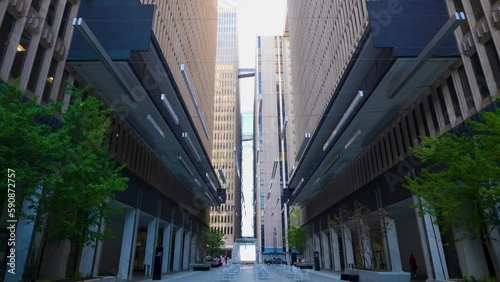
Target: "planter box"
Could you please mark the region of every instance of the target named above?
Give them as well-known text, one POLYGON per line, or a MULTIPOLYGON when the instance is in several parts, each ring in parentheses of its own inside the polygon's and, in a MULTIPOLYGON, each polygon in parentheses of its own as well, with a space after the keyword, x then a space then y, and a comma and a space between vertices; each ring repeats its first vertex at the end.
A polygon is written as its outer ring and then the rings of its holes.
POLYGON ((406 272, 381 272, 365 270, 350 269, 346 269, 343 273, 350 274, 354 274, 359 275, 359 281, 362 282, 410 282, 411 277, 410 273, 406 272))

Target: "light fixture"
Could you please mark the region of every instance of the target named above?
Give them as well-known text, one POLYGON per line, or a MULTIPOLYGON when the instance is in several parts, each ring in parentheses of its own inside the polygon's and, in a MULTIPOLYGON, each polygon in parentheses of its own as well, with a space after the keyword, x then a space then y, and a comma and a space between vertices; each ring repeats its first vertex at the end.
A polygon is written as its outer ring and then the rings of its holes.
POLYGON ((153 125, 158 132, 163 138, 165 137, 164 133, 154 119, 149 113, 147 116, 147 120, 153 125))
POLYGON ((183 158, 180 156, 177 157, 177 158, 181 163, 184 167, 187 172, 192 176, 194 175, 194 174, 183 158))
POLYGON ((273 178, 274 180, 276 172, 278 163, 278 158, 276 158, 275 157, 272 171, 272 175, 271 178, 273 178))
POLYGON ((52 84, 54 80, 54 77, 53 76, 49 76, 48 78, 47 76, 47 82, 48 82, 52 84))
POLYGON ((311 137, 311 133, 305 133, 304 137, 298 150, 297 153, 295 160, 297 163, 300 160, 305 149, 307 144, 311 137))
POLYGON ((27 50, 20 44, 19 43, 16 49, 16 51, 20 52, 24 52, 27 50))
POLYGON ((315 186, 321 179, 319 176, 314 183, 315 186))
POLYGON ((286 134, 286 130, 288 121, 288 117, 286 115, 285 118, 281 132, 281 139, 283 139, 284 138, 286 134))
POLYGON ((361 130, 357 130, 355 133, 350 139, 347 143, 344 148, 347 149, 356 139, 361 133, 361 130))
POLYGON ((190 96, 195 107, 201 123, 203 129, 206 137, 208 139, 210 139, 205 123, 205 122, 195 96, 188 78, 186 70, 184 64, 180 64, 180 67, 181 73, 183 77, 189 92, 190 96))
POLYGON ((200 161, 201 163, 201 158, 196 149, 194 145, 187 132, 182 132, 182 137, 184 138, 191 148, 191 149, 196 156, 199 163, 200 161))
POLYGON ((221 179, 224 184, 226 184, 226 180, 224 175, 222 167, 218 167, 219 174, 221 179))
POLYGON ((202 187, 201 183, 199 182, 197 178, 194 179, 194 180, 199 187, 202 187))
POLYGON ((235 160, 237 172, 238 177, 241 178, 241 176, 239 166, 238 158, 237 153, 236 146, 233 147, 233 148, 235 160))
POLYGON ((169 102, 165 94, 161 94, 161 100, 171 116, 175 123, 176 124, 178 125, 179 123, 179 119, 177 115, 169 102))
POLYGON ((209 181, 213 189, 217 192, 217 189, 214 184, 211 178, 210 177, 209 173, 206 173, 206 177, 209 181))
POLYGON ((338 161, 339 157, 339 156, 337 153, 333 158, 328 164, 324 170, 323 169, 323 174, 326 174, 334 164, 338 161))
POLYGON ((358 93, 344 114, 331 134, 328 139, 324 144, 323 147, 323 151, 326 151, 330 146, 336 136, 342 128, 343 126, 350 117, 359 103, 363 97, 363 91, 358 91, 358 93))
POLYGON ((304 178, 301 178, 301 180, 294 190, 292 194, 293 197, 298 191, 304 182, 304 178))

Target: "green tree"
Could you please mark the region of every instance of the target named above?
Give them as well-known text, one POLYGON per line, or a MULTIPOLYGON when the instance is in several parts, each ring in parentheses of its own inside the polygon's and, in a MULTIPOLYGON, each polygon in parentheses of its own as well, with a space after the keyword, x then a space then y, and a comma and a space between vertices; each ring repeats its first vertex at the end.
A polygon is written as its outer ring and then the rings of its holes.
POLYGON ((289 247, 292 249, 296 249, 300 252, 304 252, 307 247, 307 238, 306 234, 304 230, 300 228, 300 209, 294 208, 289 216, 289 227, 287 231, 288 241, 289 247))
MULTIPOLYGON (((14 170, 16 177, 16 197, 18 201, 16 210, 20 212, 20 202, 24 199, 30 201, 29 212, 21 215, 35 223, 35 228, 50 235, 48 239, 52 242, 67 240, 76 245, 91 245, 98 239, 108 238, 110 234, 93 227, 101 226, 101 222, 109 219, 113 211, 109 204, 115 192, 126 189, 128 179, 121 176, 120 172, 124 166, 118 167, 105 146, 105 133, 111 123, 108 117, 111 111, 105 108, 95 97, 90 95, 84 100, 81 96, 89 89, 79 90, 71 88, 72 102, 65 112, 61 112, 61 104, 52 103, 48 106, 41 106, 36 103, 36 98, 26 99, 23 91, 19 90, 16 84, 5 82, 0 85, 0 166, 5 184, 8 169, 14 170)), ((2 189, 2 200, 5 201, 6 192, 2 189)))
POLYGON ((199 261, 202 262, 206 255, 215 255, 219 254, 223 251, 222 249, 224 245, 223 233, 214 228, 209 228, 209 229, 198 233, 196 239, 196 246, 198 250, 199 261))
MULTIPOLYGON (((424 199, 419 207, 422 213, 426 213, 436 217, 438 224, 446 230, 454 229, 455 240, 480 239, 485 243, 492 258, 495 258, 490 242, 489 236, 494 228, 500 224, 499 210, 500 184, 500 111, 481 113, 481 122, 467 121, 468 130, 460 134, 446 132, 436 137, 421 137, 422 145, 411 149, 416 158, 427 164, 415 179, 407 178, 406 187, 416 195, 424 199)), ((500 277, 497 261, 495 264, 496 277, 500 277)))

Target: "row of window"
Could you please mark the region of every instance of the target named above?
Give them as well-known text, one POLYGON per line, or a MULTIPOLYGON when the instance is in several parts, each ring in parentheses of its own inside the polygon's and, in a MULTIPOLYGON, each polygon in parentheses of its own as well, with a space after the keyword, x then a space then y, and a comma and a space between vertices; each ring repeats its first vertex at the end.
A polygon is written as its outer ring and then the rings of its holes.
MULTIPOLYGON (((0 27, 0 43, 0 65, 10 63, 10 71, 8 76, 2 79, 12 80, 21 77, 28 77, 26 89, 34 93, 39 83, 44 83, 42 98, 42 102, 48 102, 58 67, 63 67, 63 63, 55 59, 52 54, 53 50, 45 47, 36 40, 35 34, 33 34, 24 27, 29 24, 24 21, 20 21, 7 12, 4 17, 0 27), (45 62, 50 62, 46 76, 42 77, 42 67, 45 62), (30 54, 34 54, 34 60, 29 62, 26 61, 30 54), (21 34, 17 39, 16 34, 21 34), (12 60, 6 60, 9 56, 12 60)), ((73 6, 68 2, 65 3, 63 13, 60 17, 56 19, 56 13, 59 1, 55 0, 51 0, 45 15, 45 22, 52 30, 57 30, 58 38, 64 38, 66 34, 69 24, 69 19, 71 12, 73 6), (54 24, 59 21, 59 25, 54 24)), ((41 11, 42 5, 42 1, 32 1, 32 7, 39 12, 41 17, 45 12, 41 11)), ((61 100, 63 96, 59 96, 56 100, 61 100)))

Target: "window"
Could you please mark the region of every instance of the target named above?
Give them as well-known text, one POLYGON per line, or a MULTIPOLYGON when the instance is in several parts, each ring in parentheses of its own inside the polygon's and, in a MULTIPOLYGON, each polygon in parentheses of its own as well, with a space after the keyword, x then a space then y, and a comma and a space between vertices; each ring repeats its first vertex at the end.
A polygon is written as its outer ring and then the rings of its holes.
POLYGON ((437 119, 436 110, 434 104, 432 95, 429 95, 428 97, 428 101, 429 109, 431 113, 432 121, 434 128, 434 129, 438 129, 439 127, 437 119))
POLYGON ((27 89, 34 93, 37 85, 38 79, 40 72, 40 68, 41 68, 45 53, 45 49, 41 46, 38 46, 38 50, 37 50, 31 73, 29 77, 28 85, 27 89))
POLYGON ((488 62, 490 63, 491 69, 493 73, 493 77, 496 78, 495 84, 496 83, 496 88, 500 88, 500 63, 499 56, 492 39, 488 40, 484 45, 486 53, 488 58, 488 62))
POLYGON ((450 121, 449 116, 444 98, 444 94, 441 87, 439 87, 435 90, 437 90, 437 94, 439 101, 441 109, 442 114, 443 116, 445 126, 446 125, 450 124, 450 121))
POLYGON ((482 99, 489 97, 489 91, 488 89, 486 80, 482 67, 479 57, 477 53, 474 54, 474 55, 470 57, 471 62, 475 75, 480 93, 482 99))
POLYGON ((58 0, 51 0, 50 3, 45 20, 48 25, 52 26, 54 21, 56 11, 58 4, 58 0))
POLYGON ((11 71, 11 77, 16 78, 20 76, 29 47, 31 39, 31 35, 26 31, 24 31, 22 35, 19 43, 16 50, 16 54, 14 60, 11 71))
POLYGON ((450 96, 455 114, 456 117, 460 117, 461 116, 461 112, 459 103, 456 90, 454 84, 452 76, 447 79, 447 85, 449 90, 450 96))
POLYGON ((464 94, 468 109, 474 108, 474 102, 471 89, 469 83, 467 75, 464 66, 462 66, 457 70, 459 75, 462 87, 462 89, 464 94))
POLYGON ((2 64, 9 41, 10 43, 10 38, 16 21, 15 20, 9 13, 6 13, 4 17, 3 23, 1 24, 0 29, 0 42, 2 42, 0 45, 0 65, 2 64))
POLYGON ((32 2, 32 6, 33 6, 35 10, 40 11, 41 5, 43 1, 44 0, 33 0, 32 2))
POLYGON ((55 59, 52 59, 48 74, 46 80, 42 98, 42 101, 47 102, 49 101, 50 96, 54 81, 55 76, 57 71, 58 63, 55 59))
POLYGON ((70 2, 67 2, 65 6, 62 18, 61 23, 58 34, 58 37, 63 38, 66 32, 68 25, 68 23, 72 6, 70 2))
POLYGON ((470 0, 470 2, 474 16, 476 20, 477 21, 484 17, 484 12, 481 5, 480 1, 476 0, 470 0))

